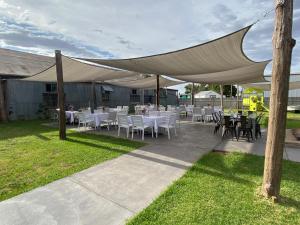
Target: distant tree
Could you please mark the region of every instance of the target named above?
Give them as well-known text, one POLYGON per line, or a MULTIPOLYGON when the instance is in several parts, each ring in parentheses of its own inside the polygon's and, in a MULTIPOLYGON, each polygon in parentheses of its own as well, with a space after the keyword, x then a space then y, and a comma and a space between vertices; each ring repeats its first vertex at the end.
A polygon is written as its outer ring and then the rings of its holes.
MULTIPOLYGON (((224 85, 223 89, 223 93, 226 97, 230 97, 231 95, 231 85, 224 85)), ((232 89, 232 95, 234 98, 237 94, 237 89, 233 84, 232 89)))
MULTIPOLYGON (((200 84, 194 84, 194 93, 198 93, 198 92, 206 90, 204 85, 200 84)), ((187 94, 191 94, 192 92, 192 84, 187 84, 185 87, 185 93, 187 94)))
MULTIPOLYGON (((218 84, 195 84, 194 87, 194 93, 197 93, 201 91, 206 91, 210 90, 215 91, 215 92, 220 94, 220 85, 218 84)), ((231 85, 224 85, 223 88, 223 93, 226 97, 230 97, 231 95, 231 85)), ((192 84, 187 84, 185 87, 185 92, 186 94, 190 94, 192 91, 192 84)), ((234 96, 235 97, 237 93, 237 88, 234 86, 232 86, 232 96, 234 96)))

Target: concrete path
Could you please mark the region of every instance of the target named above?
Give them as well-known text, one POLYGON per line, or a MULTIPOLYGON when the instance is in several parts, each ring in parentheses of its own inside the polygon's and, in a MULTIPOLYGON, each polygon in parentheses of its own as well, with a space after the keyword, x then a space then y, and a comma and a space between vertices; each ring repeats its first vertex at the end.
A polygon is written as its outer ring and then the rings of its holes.
MULTIPOLYGON (((214 150, 233 152, 240 152, 258 155, 264 156, 265 152, 266 140, 267 135, 265 130, 263 130, 262 133, 262 138, 258 138, 257 140, 253 142, 249 142, 245 139, 241 139, 237 142, 235 138, 233 141, 230 139, 226 139, 217 145, 214 150)), ((284 159, 297 162, 300 162, 300 148, 287 145, 285 147, 284 156, 283 154, 284 159)))
MULTIPOLYGON (((65 225, 88 224, 94 225, 99 224, 107 224, 111 225, 116 224, 124 224, 126 220, 146 207, 164 190, 174 181, 182 176, 187 169, 198 159, 204 154, 213 149, 220 142, 220 138, 211 134, 213 129, 210 125, 188 124, 182 124, 177 137, 172 136, 172 140, 168 140, 165 135, 153 140, 147 136, 145 140, 149 145, 117 158, 103 163, 68 177, 59 180, 21 195, 15 197, 0 203, 0 225, 47 225, 58 224, 65 225)), ((113 131, 109 133, 115 135, 113 131)))

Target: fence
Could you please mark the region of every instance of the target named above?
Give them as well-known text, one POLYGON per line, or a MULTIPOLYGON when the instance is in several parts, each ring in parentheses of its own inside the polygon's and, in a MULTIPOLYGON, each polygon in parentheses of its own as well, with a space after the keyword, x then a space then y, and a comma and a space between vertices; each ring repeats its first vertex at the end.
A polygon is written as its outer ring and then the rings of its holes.
MULTIPOLYGON (((208 105, 213 106, 221 106, 221 100, 219 99, 213 99, 215 100, 208 98, 204 98, 202 99, 195 99, 195 106, 199 107, 208 106, 208 105)), ((233 109, 237 108, 237 100, 236 98, 230 99, 232 98, 227 98, 223 100, 223 105, 225 109, 233 109)), ((300 97, 289 97, 288 101, 288 105, 300 105, 300 97)), ((191 100, 184 100, 180 99, 179 104, 184 105, 189 105, 191 104, 191 100)), ((269 97, 265 97, 264 100, 264 105, 267 107, 269 107, 269 101, 270 101, 269 97)), ((239 99, 239 108, 242 108, 242 101, 243 100, 239 99)))

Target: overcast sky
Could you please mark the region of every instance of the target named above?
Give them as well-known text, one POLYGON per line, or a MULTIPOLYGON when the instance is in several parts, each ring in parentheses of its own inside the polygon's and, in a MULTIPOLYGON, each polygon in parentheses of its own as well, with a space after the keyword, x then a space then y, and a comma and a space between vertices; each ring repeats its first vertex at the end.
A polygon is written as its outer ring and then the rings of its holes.
MULTIPOLYGON (((64 54, 72 56, 111 58, 124 58, 150 55, 175 50, 194 45, 222 36, 251 24, 263 17, 264 13, 273 9, 273 0, 229 0, 225 1, 217 0, 206 1, 202 0, 141 0, 137 1, 129 0, 84 0, 80 1, 68 0, 0 0, 0 47, 25 51, 42 54, 53 55, 54 49, 61 49, 64 54)), ((272 38, 274 10, 269 15, 253 26, 246 36, 243 47, 246 54, 254 61, 272 59, 272 38)), ((300 0, 294 0, 294 19, 293 36, 297 40, 297 44, 293 51, 292 72, 300 72, 300 0)), ((270 65, 264 73, 270 73, 270 65)))

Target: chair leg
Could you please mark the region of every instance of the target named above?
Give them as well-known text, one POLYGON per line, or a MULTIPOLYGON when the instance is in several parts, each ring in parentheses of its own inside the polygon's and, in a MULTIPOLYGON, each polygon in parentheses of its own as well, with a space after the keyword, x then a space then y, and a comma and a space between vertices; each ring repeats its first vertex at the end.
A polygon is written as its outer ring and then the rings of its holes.
POLYGON ((118 127, 118 136, 120 136, 120 127, 118 127))
POLYGON ((142 131, 142 140, 144 140, 144 128, 142 131))
POLYGON ((170 139, 170 130, 171 129, 167 128, 168 136, 169 141, 170 139))
POLYGON ((132 129, 132 138, 133 140, 134 133, 134 129, 132 129))
POLYGON ((151 127, 152 135, 152 139, 154 136, 153 127, 151 127))

